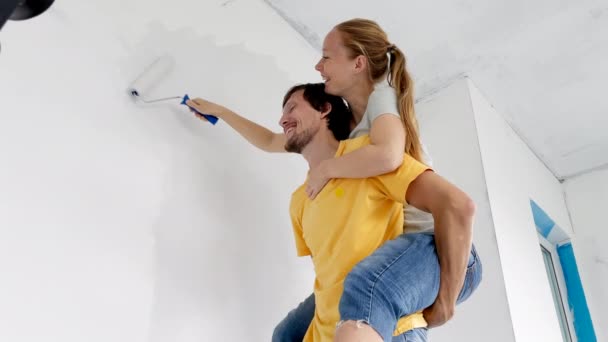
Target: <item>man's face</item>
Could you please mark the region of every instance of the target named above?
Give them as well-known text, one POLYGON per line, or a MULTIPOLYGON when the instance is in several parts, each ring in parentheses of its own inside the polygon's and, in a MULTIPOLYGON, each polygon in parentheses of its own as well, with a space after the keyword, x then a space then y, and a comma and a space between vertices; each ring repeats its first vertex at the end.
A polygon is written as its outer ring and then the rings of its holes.
POLYGON ((303 90, 299 90, 294 93, 285 104, 283 108, 283 114, 280 120, 280 124, 284 131, 287 141, 285 147, 286 151, 290 152, 301 153, 304 148, 310 143, 319 130, 324 121, 325 114, 316 110, 303 98, 303 90))

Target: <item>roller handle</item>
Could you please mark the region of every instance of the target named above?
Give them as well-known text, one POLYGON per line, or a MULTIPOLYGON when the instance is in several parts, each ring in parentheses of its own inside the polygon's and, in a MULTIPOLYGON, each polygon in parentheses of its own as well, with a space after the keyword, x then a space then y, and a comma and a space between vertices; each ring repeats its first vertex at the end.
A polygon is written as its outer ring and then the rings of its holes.
MULTIPOLYGON (((218 118, 218 117, 212 115, 206 114, 201 113, 194 108, 193 108, 189 106, 187 107, 191 109, 194 111, 198 114, 201 115, 207 119, 211 124, 215 125, 219 119, 218 118)), ((187 94, 183 97, 181 104, 185 105, 187 106, 186 102, 191 99, 189 97, 187 94)))

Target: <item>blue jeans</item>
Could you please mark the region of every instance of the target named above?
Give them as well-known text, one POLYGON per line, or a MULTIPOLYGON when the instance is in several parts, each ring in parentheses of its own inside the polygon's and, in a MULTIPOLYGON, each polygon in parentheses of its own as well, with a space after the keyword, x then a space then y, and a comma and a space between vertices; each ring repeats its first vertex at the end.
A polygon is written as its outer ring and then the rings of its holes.
MULTIPOLYGON (((399 318, 424 309, 433 303, 438 293, 439 285, 439 264, 433 235, 423 234, 404 234, 395 239, 388 241, 371 255, 362 261, 351 270, 344 283, 344 289, 339 308, 342 320, 363 320, 369 324, 388 342, 400 342, 409 341, 423 342, 427 340, 427 328, 414 329, 397 336, 391 336, 399 318)), ((273 342, 301 342, 314 315, 314 293, 289 313, 275 328, 272 339, 273 342)), ((467 268, 465 280, 457 301, 458 304, 469 298, 482 280, 482 264, 473 245, 467 268)))

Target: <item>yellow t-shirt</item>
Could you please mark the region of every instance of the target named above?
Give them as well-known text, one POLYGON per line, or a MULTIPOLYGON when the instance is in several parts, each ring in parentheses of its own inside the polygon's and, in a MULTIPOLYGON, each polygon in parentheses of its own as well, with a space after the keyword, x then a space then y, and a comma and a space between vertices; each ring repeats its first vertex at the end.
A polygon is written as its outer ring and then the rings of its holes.
MULTIPOLYGON (((298 256, 312 255, 316 278, 314 286, 315 300, 315 314, 303 342, 328 342, 333 340, 335 330, 340 318, 338 308, 345 278, 354 266, 371 254, 385 242, 395 238, 403 233, 403 206, 408 185, 429 168, 405 153, 403 164, 396 170, 387 174, 365 179, 334 179, 329 182, 313 201, 309 200, 305 192, 306 182, 291 195, 290 212, 298 256)), ((398 322, 394 334, 398 335, 410 329, 428 326, 421 313, 417 313, 401 318, 398 322)), ((335 156, 337 157, 369 144, 369 135, 364 135, 357 138, 341 141, 335 156)))

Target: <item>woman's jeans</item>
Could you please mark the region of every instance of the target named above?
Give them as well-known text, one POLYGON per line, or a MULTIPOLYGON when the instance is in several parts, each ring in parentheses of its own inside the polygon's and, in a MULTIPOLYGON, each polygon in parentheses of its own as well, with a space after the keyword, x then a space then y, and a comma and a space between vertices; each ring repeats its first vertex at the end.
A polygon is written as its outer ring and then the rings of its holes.
MULTIPOLYGON (((384 341, 393 342, 413 341, 420 342, 426 341, 427 328, 419 328, 408 331, 398 336, 392 336, 398 319, 402 317, 422 310, 432 305, 439 291, 440 268, 433 235, 421 233, 415 234, 403 234, 395 239, 387 242, 353 268, 346 278, 339 308, 341 320, 363 321, 370 325, 383 337, 384 341)), ((301 342, 314 316, 314 293, 296 307, 278 324, 273 333, 272 342, 301 342)), ((456 303, 464 302, 475 291, 482 279, 482 264, 473 245, 470 255, 463 287, 456 303)))

